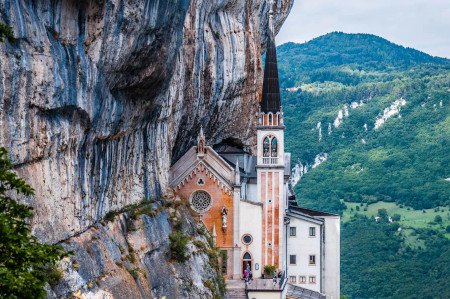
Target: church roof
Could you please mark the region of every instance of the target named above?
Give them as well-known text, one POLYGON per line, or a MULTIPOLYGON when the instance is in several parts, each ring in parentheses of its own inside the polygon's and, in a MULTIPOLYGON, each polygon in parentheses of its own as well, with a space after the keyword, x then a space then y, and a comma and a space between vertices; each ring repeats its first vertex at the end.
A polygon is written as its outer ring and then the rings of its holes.
POLYGON ((324 299, 327 297, 326 296, 318 292, 314 291, 298 286, 288 283, 287 288, 287 295, 289 298, 310 299, 324 299))
POLYGON ((261 106, 261 111, 265 113, 271 112, 275 113, 280 111, 281 102, 280 98, 280 94, 278 74, 277 62, 275 40, 273 31, 269 29, 269 35, 267 48, 265 62, 264 73, 263 90, 261 106))
POLYGON ((241 178, 257 178, 256 167, 257 157, 249 154, 245 152, 219 152, 218 154, 234 169, 236 165, 236 161, 239 161, 239 169, 241 173, 241 178))
POLYGON ((224 144, 221 144, 213 146, 213 148, 219 155, 224 154, 249 154, 249 153, 242 149, 238 147, 232 145, 224 144))
POLYGON ((335 214, 321 211, 310 209, 299 207, 296 203, 294 204, 289 203, 289 205, 288 209, 295 212, 299 212, 305 214, 309 216, 314 216, 312 217, 319 216, 340 216, 337 214, 335 214))

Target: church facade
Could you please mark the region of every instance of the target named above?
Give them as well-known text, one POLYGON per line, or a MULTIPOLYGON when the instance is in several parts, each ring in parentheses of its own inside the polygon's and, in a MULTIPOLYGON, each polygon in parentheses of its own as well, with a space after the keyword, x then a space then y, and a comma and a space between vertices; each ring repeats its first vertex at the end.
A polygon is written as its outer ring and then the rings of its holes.
POLYGON ((264 72, 263 93, 259 111, 256 130, 257 146, 254 155, 236 146, 228 144, 208 146, 202 128, 199 132, 197 145, 188 150, 170 169, 170 183, 176 194, 187 202, 194 213, 210 232, 216 245, 222 252, 222 273, 228 279, 241 279, 248 264, 255 278, 263 277, 265 265, 272 265, 286 276, 289 283, 324 294, 328 298, 339 298, 339 216, 322 212, 303 209, 298 206, 289 184, 291 172, 290 154, 284 151, 284 135, 285 127, 280 98, 275 44, 273 33, 269 38, 264 72))

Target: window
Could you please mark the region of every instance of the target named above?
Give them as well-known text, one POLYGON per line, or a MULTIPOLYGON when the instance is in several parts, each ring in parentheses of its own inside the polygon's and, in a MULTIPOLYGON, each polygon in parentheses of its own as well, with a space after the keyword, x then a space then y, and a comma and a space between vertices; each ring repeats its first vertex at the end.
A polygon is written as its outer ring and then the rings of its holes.
POLYGON ((315 265, 316 263, 316 259, 315 255, 309 255, 309 265, 315 265))
POLYGON ((273 125, 273 117, 272 113, 269 113, 268 116, 268 125, 273 125))
POLYGON ((292 283, 296 283, 296 276, 289 276, 289 282, 292 283))
POLYGON ((296 235, 296 227, 290 227, 290 235, 291 237, 295 237, 296 235))
POLYGON ((291 265, 295 265, 296 263, 296 255, 291 255, 290 254, 289 259, 291 265))
POLYGON ((309 236, 312 237, 316 236, 316 228, 314 227, 309 227, 309 236))
POLYGON ((246 252, 243 256, 243 260, 251 260, 252 259, 250 253, 246 252))
POLYGON ((299 276, 299 283, 306 283, 306 276, 299 276))
POLYGON ((272 138, 271 145, 271 156, 273 157, 277 157, 277 138, 273 137, 275 138, 272 138))
POLYGON ((251 235, 249 234, 245 234, 242 238, 242 242, 247 245, 252 243, 252 239, 253 240, 251 235))
MULTIPOLYGON (((263 157, 269 158, 267 157, 276 158, 278 157, 278 143, 277 138, 271 135, 267 136, 263 139, 263 157)), ((264 162, 264 163, 269 164, 269 162, 272 161, 270 164, 274 164, 278 163, 275 161, 278 159, 267 159, 268 162, 264 162)))
POLYGON ((263 156, 265 157, 269 157, 270 153, 270 141, 269 137, 266 137, 263 142, 263 156))
POLYGON ((197 182, 198 185, 204 185, 205 183, 203 179, 201 177, 197 182))
POLYGON ((316 282, 316 276, 309 276, 309 283, 311 284, 315 284, 316 282))
POLYGON ((211 206, 212 200, 211 201, 211 196, 205 191, 197 191, 192 194, 190 201, 191 207, 194 211, 195 211, 199 213, 203 213, 207 211, 211 206))

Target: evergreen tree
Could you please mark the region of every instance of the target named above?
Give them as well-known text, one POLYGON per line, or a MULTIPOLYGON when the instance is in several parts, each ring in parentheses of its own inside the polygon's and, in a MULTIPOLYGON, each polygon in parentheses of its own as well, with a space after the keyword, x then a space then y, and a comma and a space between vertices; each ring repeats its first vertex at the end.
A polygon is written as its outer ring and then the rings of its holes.
POLYGON ((12 165, 8 157, 8 151, 4 148, 0 148, 0 298, 45 298, 46 293, 44 289, 45 284, 59 279, 60 274, 56 268, 56 263, 64 256, 64 251, 61 246, 40 244, 35 237, 31 235, 30 226, 27 220, 32 217, 32 208, 17 202, 10 196, 29 196, 33 195, 34 190, 21 178, 16 173, 12 171, 12 165))

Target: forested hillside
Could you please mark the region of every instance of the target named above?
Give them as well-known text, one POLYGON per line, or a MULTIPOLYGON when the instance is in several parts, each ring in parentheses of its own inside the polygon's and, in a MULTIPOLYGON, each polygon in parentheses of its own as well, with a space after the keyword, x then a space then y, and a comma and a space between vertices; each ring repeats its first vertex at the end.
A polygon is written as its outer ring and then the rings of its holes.
POLYGON ((366 34, 331 33, 304 44, 287 43, 277 48, 286 125, 287 151, 291 152, 296 171, 295 188, 299 203, 304 206, 343 214, 342 241, 342 293, 356 298, 407 298, 421 292, 420 298, 435 297, 432 290, 450 293, 450 282, 438 278, 450 275, 448 268, 427 263, 428 268, 417 271, 424 261, 450 261, 450 215, 449 211, 450 199, 450 60, 433 57, 413 49, 401 47, 379 37, 366 34), (413 291, 402 297, 401 292, 387 293, 382 290, 395 290, 400 280, 413 291), (374 223, 374 208, 387 212, 386 223, 374 223), (417 287, 427 274, 429 280, 430 288, 417 287), (371 255, 371 247, 381 251, 380 255, 371 255), (404 279, 398 276, 409 271, 411 277, 404 279), (371 234, 375 228, 386 233, 371 234), (393 244, 385 243, 387 237, 393 244))

